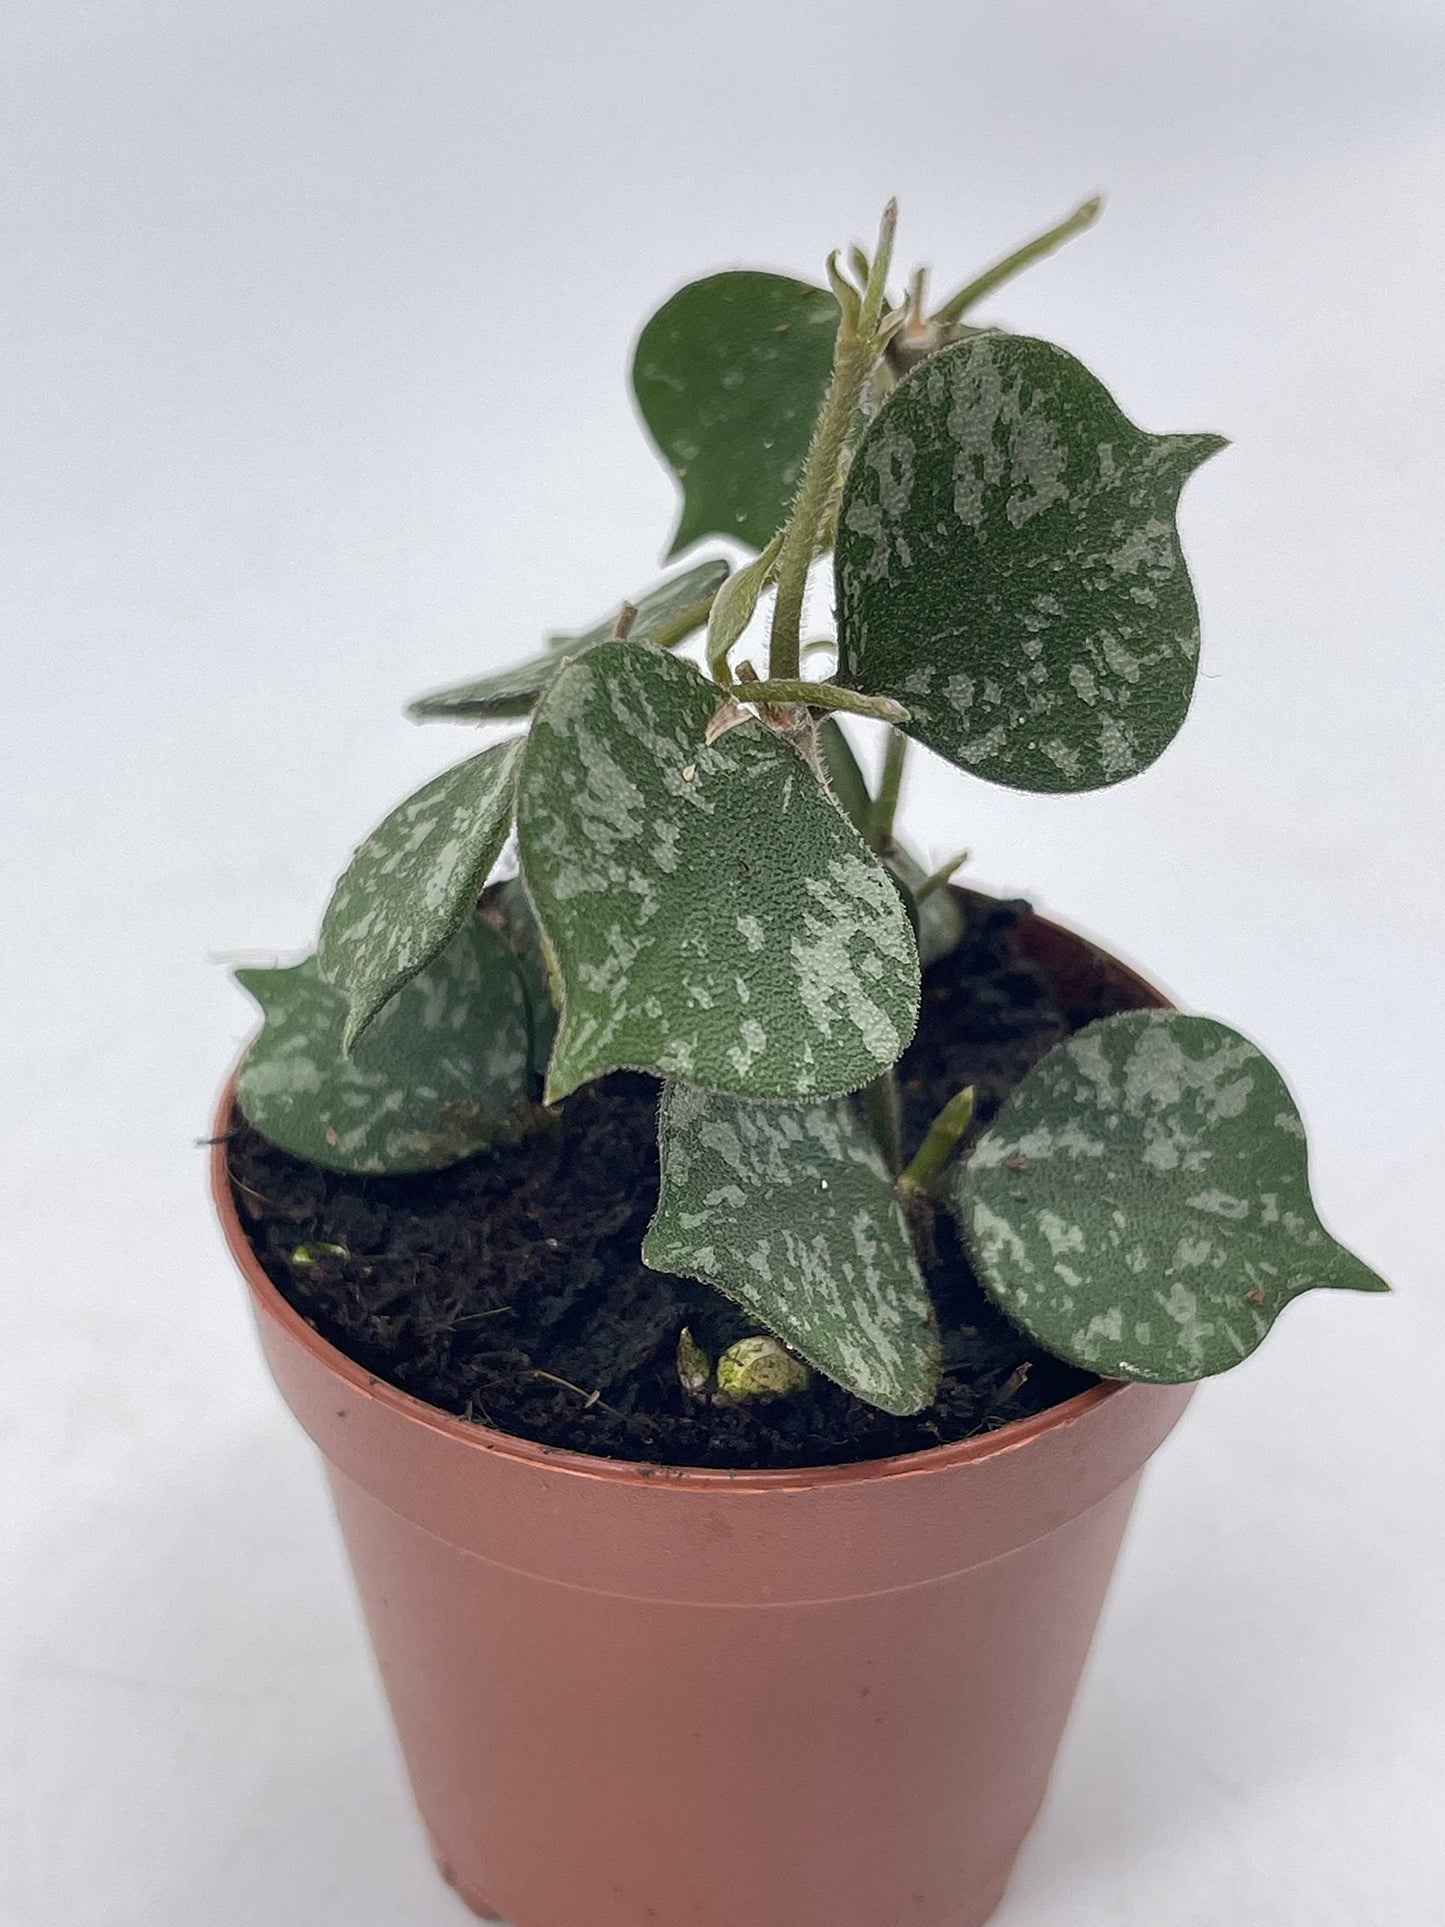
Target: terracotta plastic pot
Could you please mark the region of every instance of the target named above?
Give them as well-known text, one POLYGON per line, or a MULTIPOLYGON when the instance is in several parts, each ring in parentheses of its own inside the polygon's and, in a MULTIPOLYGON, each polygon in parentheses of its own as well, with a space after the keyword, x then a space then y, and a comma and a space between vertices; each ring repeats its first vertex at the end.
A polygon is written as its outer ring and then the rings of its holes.
MULTIPOLYGON (((1038 1417, 969 1442, 856 1466, 770 1473, 661 1469, 548 1450, 450 1417, 373 1378, 322 1340, 282 1299, 256 1262, 232 1202, 223 1144, 215 1147, 212 1185, 226 1237, 250 1287, 265 1353, 288 1404, 321 1450, 419 1808, 443 1873, 477 1912, 528 1927, 980 1927, 994 1909, 1041 1802, 1144 1465, 1180 1416, 1192 1388, 1102 1384, 1038 1417)), ((1081 940, 1033 917, 1023 928, 1027 945, 1071 1002, 1104 980, 1121 1004, 1162 1004, 1158 994, 1081 940)))

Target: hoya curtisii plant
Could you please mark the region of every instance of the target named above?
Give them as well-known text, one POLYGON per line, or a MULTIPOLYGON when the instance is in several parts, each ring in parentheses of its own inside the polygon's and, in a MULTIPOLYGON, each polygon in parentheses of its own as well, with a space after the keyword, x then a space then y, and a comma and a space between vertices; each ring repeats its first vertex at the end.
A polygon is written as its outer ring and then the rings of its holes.
POLYGON ((1321 1225, 1309 1192, 1303 1125, 1281 1077, 1253 1045, 1218 1021, 1168 1010, 1124 1013, 1090 1025, 1044 1057, 981 1132, 961 1090, 902 1169, 894 1067, 916 1029, 921 968, 960 941, 959 901, 901 847, 893 823, 909 742, 920 741, 970 775, 1031 792, 1076 793, 1120 783, 1150 765, 1182 726, 1196 676, 1199 619, 1174 520, 1183 483, 1222 443, 1216 435, 1145 433, 1066 350, 967 319, 994 287, 1094 219, 1093 202, 929 312, 922 272, 892 301, 893 208, 871 254, 829 259, 827 289, 769 273, 725 272, 683 288, 643 329, 632 375, 642 417, 684 491, 672 555, 719 535, 753 553, 743 568, 708 559, 621 603, 613 615, 517 667, 419 699, 417 717, 531 723, 422 787, 361 844, 330 900, 315 955, 290 969, 241 971, 266 1020, 239 1073, 239 1104, 258 1130, 297 1155, 346 1172, 430 1171, 547 1127, 548 1110, 587 1082, 626 1067, 659 1076, 660 1201, 641 1254, 652 1267, 705 1280, 738 1302, 763 1330, 720 1370, 680 1333, 681 1382, 698 1396, 794 1391, 813 1367, 879 1409, 912 1414, 933 1400, 940 1375, 939 1337, 916 1251, 935 1210, 954 1212, 985 1288, 1010 1318, 1054 1355, 1107 1377, 1179 1383, 1223 1371, 1253 1351, 1289 1301, 1312 1288, 1384 1289, 1321 1225), (804 643, 803 617, 810 570, 831 553, 837 635, 804 643), (837 719, 873 717, 888 731, 877 790, 870 790, 837 719), (514 828, 519 875, 483 893, 514 828), (705 669, 672 652, 701 632, 705 669), (769 597, 764 664, 751 651, 769 597))

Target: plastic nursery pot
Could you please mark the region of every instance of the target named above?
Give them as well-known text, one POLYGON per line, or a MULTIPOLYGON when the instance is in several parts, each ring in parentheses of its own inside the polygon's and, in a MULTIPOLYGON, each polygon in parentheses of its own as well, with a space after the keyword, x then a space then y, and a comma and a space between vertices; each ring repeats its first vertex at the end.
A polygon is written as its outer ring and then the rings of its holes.
MULTIPOLYGON (((286 1401, 321 1450, 417 1801, 441 1870, 475 1911, 526 1927, 980 1927, 995 1908, 1042 1798, 1145 1463, 1179 1418, 1193 1388, 1101 1384, 1039 1416, 973 1440, 895 1459, 813 1470, 741 1473, 650 1467, 552 1451, 446 1415, 373 1378, 321 1339, 282 1299, 255 1260, 233 1203, 222 1142, 211 1164, 216 1209, 251 1292, 264 1350, 286 1401)), ((1158 993, 1078 937, 1030 917, 1022 941, 1076 1010, 1105 990, 1115 1007, 1164 1003, 1158 993)), ((231 1122, 228 1088, 216 1135, 231 1122)))

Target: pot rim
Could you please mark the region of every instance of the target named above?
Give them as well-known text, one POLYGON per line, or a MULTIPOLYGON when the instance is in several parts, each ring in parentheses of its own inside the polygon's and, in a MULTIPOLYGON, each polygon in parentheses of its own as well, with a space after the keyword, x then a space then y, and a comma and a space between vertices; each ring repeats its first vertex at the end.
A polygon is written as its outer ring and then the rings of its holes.
MULTIPOLYGON (((572 1477, 651 1488, 756 1492, 855 1484, 918 1476, 989 1459, 1026 1446, 1042 1435, 1072 1425, 1111 1401, 1135 1398, 1153 1388, 1128 1381, 1105 1380, 1044 1411, 971 1438, 904 1454, 843 1464, 774 1469, 693 1467, 611 1458, 547 1446, 446 1412, 369 1372, 320 1335, 281 1294, 259 1262, 236 1208, 227 1151, 235 1106, 240 1057, 226 1078, 216 1107, 209 1149, 209 1189, 226 1243, 245 1280, 257 1310, 357 1396, 383 1405, 404 1421, 419 1424, 469 1450, 495 1454, 572 1477)), ((1032 910, 1032 921, 1088 948, 1135 985, 1155 1008, 1174 1002, 1114 952, 1090 937, 1032 910)))

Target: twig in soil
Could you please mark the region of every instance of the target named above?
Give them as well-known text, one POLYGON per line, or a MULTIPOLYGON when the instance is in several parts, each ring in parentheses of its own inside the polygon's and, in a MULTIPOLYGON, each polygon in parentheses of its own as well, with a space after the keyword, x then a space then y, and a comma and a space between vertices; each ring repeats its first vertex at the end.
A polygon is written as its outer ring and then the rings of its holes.
POLYGON ((990 1409, 996 1409, 1009 1401, 1022 1387, 1031 1372, 1031 1361, 1025 1361, 1016 1368, 996 1394, 991 1403, 990 1409))
POLYGON ((624 1415, 601 1398, 600 1388, 589 1392, 567 1380, 540 1368, 531 1368, 524 1376, 546 1380, 583 1398, 585 1411, 597 1407, 620 1419, 624 1419, 624 1415))

